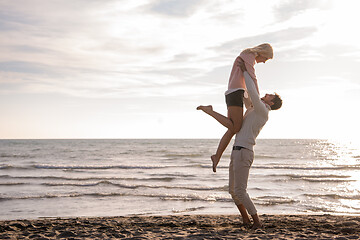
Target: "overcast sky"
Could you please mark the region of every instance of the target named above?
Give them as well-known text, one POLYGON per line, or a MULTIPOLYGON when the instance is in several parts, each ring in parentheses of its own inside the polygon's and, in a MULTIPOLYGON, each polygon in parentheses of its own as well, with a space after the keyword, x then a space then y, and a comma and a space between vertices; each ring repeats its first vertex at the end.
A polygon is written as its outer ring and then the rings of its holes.
POLYGON ((233 61, 243 49, 267 42, 273 46, 275 58, 264 64, 256 64, 255 68, 261 94, 277 92, 283 97, 283 108, 270 113, 270 119, 258 138, 358 138, 359 131, 360 87, 360 34, 358 29, 360 2, 356 0, 300 0, 296 1, 280 0, 116 0, 22 0, 0 0, 0 138, 220 138, 226 129, 205 114, 194 109, 200 104, 212 104, 217 111, 226 115, 226 107, 224 97, 233 61))

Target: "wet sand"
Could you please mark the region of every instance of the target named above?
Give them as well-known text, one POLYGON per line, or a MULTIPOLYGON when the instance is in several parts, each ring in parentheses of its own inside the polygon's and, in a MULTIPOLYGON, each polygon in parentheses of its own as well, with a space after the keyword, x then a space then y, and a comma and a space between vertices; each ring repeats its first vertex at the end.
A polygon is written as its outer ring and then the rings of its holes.
POLYGON ((90 239, 339 239, 360 239, 360 216, 309 215, 261 215, 264 227, 255 231, 241 225, 240 219, 238 215, 173 215, 169 216, 144 216, 122 217, 66 218, 49 218, 33 220, 20 220, 0 221, 0 239, 90 239))

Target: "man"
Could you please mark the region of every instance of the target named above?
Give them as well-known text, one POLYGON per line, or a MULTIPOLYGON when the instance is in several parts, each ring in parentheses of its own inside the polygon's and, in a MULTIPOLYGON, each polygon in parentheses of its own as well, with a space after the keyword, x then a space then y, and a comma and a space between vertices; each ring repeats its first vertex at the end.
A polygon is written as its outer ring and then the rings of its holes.
MULTIPOLYGON (((247 185, 250 168, 253 162, 254 156, 253 150, 257 136, 262 128, 268 120, 268 115, 270 110, 278 110, 282 105, 282 101, 279 95, 275 94, 267 94, 261 99, 256 89, 254 82, 246 70, 245 66, 243 61, 239 61, 239 65, 244 74, 245 82, 252 104, 244 100, 247 110, 244 116, 242 126, 240 130, 236 135, 229 168, 229 192, 231 195, 242 216, 244 225, 250 225, 251 223, 248 213, 252 216, 253 222, 252 230, 263 227, 259 218, 255 207, 247 192, 247 185)), ((224 125, 222 122, 226 117, 214 111, 211 106, 200 106, 203 111, 213 117, 224 125)))
POLYGON ((247 212, 251 215, 254 223, 251 229, 256 229, 262 227, 261 221, 258 216, 257 211, 247 192, 247 185, 250 168, 253 162, 254 156, 253 148, 255 144, 255 141, 262 128, 266 123, 268 119, 269 110, 278 110, 282 105, 282 101, 279 95, 275 94, 266 94, 261 100, 254 83, 250 76, 247 72, 243 62, 239 62, 240 67, 243 72, 248 93, 253 106, 248 108, 245 114, 242 126, 240 130, 236 135, 233 148, 229 170, 229 191, 242 216, 244 225, 250 225, 250 220, 247 212))

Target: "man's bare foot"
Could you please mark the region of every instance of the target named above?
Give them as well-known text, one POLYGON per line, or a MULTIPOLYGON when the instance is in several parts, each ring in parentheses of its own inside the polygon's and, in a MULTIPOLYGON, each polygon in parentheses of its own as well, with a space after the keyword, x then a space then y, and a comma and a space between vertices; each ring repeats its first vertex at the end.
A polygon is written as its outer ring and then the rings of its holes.
POLYGON ((205 106, 199 105, 201 106, 199 106, 195 109, 200 110, 201 110, 205 112, 205 113, 209 113, 209 112, 213 111, 213 109, 211 105, 205 106))
POLYGON ((216 168, 218 164, 220 159, 215 156, 217 155, 212 155, 211 158, 212 162, 213 172, 216 172, 216 168))
POLYGON ((251 228, 251 221, 250 220, 248 221, 243 221, 242 227, 243 226, 246 228, 251 228))
POLYGON ((263 226, 261 223, 254 223, 252 227, 251 226, 251 230, 261 229, 263 226))

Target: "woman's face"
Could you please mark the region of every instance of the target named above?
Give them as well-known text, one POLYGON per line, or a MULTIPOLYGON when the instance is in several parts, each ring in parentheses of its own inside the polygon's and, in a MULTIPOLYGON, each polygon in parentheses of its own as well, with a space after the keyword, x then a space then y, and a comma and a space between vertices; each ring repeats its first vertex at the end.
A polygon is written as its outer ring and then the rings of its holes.
POLYGON ((264 63, 269 59, 260 55, 259 55, 255 57, 256 62, 259 63, 264 63))

